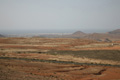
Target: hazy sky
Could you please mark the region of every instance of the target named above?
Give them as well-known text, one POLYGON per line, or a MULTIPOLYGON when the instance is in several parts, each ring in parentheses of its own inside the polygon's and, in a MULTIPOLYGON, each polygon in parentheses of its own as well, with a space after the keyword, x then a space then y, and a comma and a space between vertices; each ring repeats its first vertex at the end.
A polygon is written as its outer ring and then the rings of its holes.
POLYGON ((45 32, 73 32, 79 30, 83 31, 84 32, 103 32, 120 28, 120 0, 0 0, 0 33, 15 32, 13 31, 20 32, 28 31, 45 32))

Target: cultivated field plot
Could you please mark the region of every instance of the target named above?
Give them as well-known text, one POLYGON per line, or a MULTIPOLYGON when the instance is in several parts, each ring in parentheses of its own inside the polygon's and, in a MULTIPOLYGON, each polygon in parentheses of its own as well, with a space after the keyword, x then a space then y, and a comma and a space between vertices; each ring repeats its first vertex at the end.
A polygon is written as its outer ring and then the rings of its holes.
POLYGON ((98 42, 94 40, 81 39, 63 38, 0 38, 0 80, 119 80, 120 78, 120 41, 106 42, 98 42))

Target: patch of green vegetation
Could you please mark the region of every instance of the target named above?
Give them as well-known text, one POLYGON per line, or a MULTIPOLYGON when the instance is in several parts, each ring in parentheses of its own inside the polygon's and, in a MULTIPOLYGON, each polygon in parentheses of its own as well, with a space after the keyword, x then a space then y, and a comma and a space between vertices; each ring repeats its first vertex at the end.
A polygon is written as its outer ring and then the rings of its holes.
POLYGON ((65 64, 69 64, 82 65, 90 65, 103 66, 107 66, 120 67, 120 65, 114 65, 108 64, 104 64, 90 63, 81 63, 70 61, 63 61, 51 60, 47 60, 39 59, 35 59, 23 58, 9 57, 0 57, 0 59, 4 59, 13 60, 19 60, 32 61, 44 62, 53 63, 65 64))
POLYGON ((58 51, 52 50, 54 51, 50 51, 46 54, 57 55, 70 55, 76 57, 82 57, 85 58, 83 57, 87 58, 100 59, 107 60, 120 61, 120 50, 88 50, 74 51, 58 51))

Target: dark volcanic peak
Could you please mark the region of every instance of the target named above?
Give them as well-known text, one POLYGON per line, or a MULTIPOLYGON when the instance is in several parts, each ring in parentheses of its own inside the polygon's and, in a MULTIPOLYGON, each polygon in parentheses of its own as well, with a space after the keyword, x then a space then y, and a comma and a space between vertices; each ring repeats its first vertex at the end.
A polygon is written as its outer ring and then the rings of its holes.
POLYGON ((71 36, 74 38, 82 38, 87 35, 87 34, 81 31, 78 31, 74 32, 71 36))
POLYGON ((118 29, 113 31, 107 32, 110 34, 120 34, 120 29, 118 29))
POLYGON ((84 34, 82 35, 87 34, 81 31, 77 31, 72 34, 74 35, 81 35, 84 34))
POLYGON ((0 34, 0 37, 4 37, 4 36, 0 34))

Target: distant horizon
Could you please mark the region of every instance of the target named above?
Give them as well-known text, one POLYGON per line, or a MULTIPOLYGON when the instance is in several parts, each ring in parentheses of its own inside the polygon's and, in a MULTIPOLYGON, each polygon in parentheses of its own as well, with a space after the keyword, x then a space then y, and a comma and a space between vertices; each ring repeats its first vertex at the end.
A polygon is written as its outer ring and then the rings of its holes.
MULTIPOLYGON (((2 31, 0 30, 0 34, 10 35, 9 34, 12 35, 12 34, 38 34, 38 33, 73 33, 77 31, 81 31, 85 33, 106 33, 106 32, 113 31, 113 30, 117 30, 117 29, 110 29, 110 30, 108 29, 108 30, 104 30, 104 29, 103 30, 2 30, 2 31)), ((119 29, 119 28, 118 28, 119 29)))

